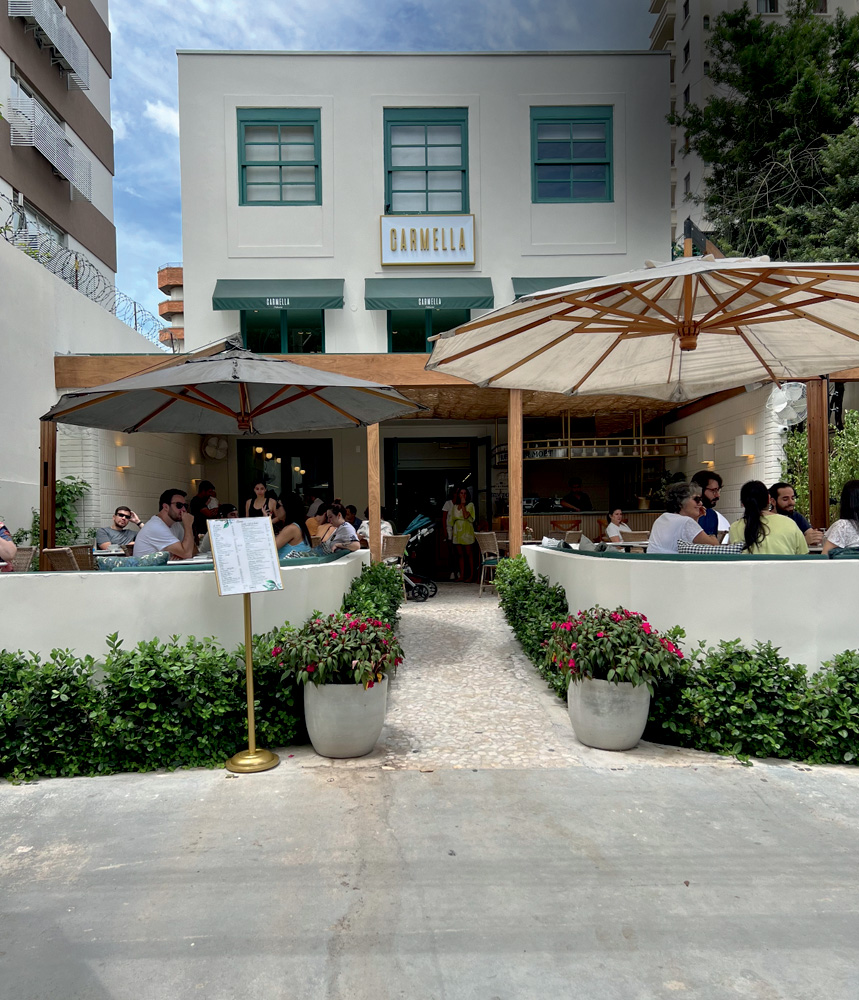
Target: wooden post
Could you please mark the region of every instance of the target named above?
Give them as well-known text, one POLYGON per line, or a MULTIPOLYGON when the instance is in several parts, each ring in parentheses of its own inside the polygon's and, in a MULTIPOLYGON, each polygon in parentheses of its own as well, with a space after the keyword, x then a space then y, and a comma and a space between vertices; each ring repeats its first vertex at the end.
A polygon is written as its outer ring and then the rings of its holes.
POLYGON ((508 437, 507 444, 508 466, 509 522, 509 554, 511 558, 520 554, 522 545, 523 461, 522 391, 518 389, 510 389, 509 393, 508 408, 508 437))
POLYGON ((44 553, 46 548, 54 548, 56 543, 56 440, 57 436, 56 423, 52 420, 40 421, 40 537, 38 541, 40 552, 40 570, 45 571, 50 569, 47 559, 44 553))
POLYGON ((807 406, 808 474, 810 501, 809 518, 813 527, 823 529, 829 527, 829 439, 828 416, 828 382, 824 379, 817 379, 807 382, 807 406))
POLYGON ((381 524, 380 454, 380 446, 379 423, 367 425, 367 468, 368 490, 369 542, 372 563, 380 562, 382 557, 381 524))

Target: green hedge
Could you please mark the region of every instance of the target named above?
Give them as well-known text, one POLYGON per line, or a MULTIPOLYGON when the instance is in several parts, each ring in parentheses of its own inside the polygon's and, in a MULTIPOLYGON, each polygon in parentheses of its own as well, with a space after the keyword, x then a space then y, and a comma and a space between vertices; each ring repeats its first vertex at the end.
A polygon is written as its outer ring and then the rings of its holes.
MULTIPOLYGON (((733 639, 707 649, 702 646, 685 660, 678 660, 671 674, 656 684, 645 739, 734 756, 746 762, 753 757, 789 758, 812 763, 859 763, 859 650, 846 650, 809 677, 804 665, 791 664, 772 643, 758 643, 750 648, 733 639)), ((550 585, 547 577, 536 577, 521 557, 500 561, 496 577, 501 606, 507 620, 532 662, 559 696, 566 699, 567 676, 546 662, 545 645, 551 636, 551 622, 565 619, 568 611, 562 587, 550 585)))

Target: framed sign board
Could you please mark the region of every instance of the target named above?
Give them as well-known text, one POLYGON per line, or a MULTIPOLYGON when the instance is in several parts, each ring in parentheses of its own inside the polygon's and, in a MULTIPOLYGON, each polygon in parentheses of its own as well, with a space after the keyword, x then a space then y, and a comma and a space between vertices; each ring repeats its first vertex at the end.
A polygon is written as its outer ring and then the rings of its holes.
POLYGON ((209 534, 219 595, 226 596, 270 591, 283 589, 279 563, 271 520, 267 517, 266 518, 210 519, 209 524, 209 534))

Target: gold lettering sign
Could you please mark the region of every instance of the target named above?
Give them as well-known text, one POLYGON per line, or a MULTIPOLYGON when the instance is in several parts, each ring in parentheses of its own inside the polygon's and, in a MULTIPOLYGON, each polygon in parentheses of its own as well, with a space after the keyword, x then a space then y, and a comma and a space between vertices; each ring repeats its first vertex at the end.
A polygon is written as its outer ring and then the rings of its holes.
POLYGON ((433 250, 437 251, 439 249, 438 244, 438 228, 433 228, 432 232, 433 234, 433 250))
POLYGON ((391 228, 390 233, 390 244, 392 252, 397 250, 397 236, 395 228, 391 228))
POLYGON ((443 251, 447 250, 447 247, 444 227, 441 230, 441 248, 443 251))
POLYGON ((410 251, 417 251, 417 233, 415 228, 411 228, 409 231, 409 245, 410 251))
POLYGON ((460 228, 459 246, 459 250, 466 250, 466 246, 465 237, 464 227, 460 228))
POLYGON ((430 243, 429 234, 429 228, 420 228, 420 249, 423 251, 428 251, 430 243))
POLYGON ((400 246, 400 251, 405 252, 407 248, 407 244, 406 240, 405 229, 401 229, 400 246))

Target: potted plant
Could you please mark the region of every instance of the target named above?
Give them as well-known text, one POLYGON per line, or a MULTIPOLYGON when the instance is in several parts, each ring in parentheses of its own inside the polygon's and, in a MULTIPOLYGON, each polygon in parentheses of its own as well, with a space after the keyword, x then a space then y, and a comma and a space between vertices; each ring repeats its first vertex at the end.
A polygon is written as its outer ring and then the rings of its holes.
POLYGON ((647 721, 653 684, 662 676, 667 676, 683 653, 675 643, 686 634, 681 628, 675 627, 660 635, 643 614, 618 607, 612 611, 598 606, 551 624, 552 636, 546 643, 547 661, 568 674, 568 710, 576 737, 587 745, 610 750, 629 750, 639 742, 647 721))
POLYGON ((298 630, 284 634, 271 653, 285 668, 284 679, 303 684, 306 727, 317 754, 334 758, 357 757, 370 753, 380 736, 385 717, 388 677, 402 661, 402 650, 390 624, 373 617, 341 612, 324 617, 317 612, 298 630))

